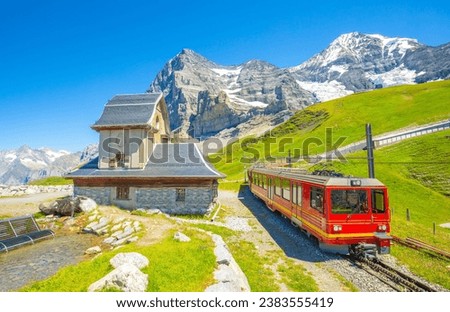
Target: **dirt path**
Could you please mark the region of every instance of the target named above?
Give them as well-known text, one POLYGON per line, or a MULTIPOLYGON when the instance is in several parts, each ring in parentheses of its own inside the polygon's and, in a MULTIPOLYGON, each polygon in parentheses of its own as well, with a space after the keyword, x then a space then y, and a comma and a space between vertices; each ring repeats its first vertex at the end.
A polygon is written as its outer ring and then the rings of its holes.
MULTIPOLYGON (((299 263, 313 276, 320 290, 326 292, 332 292, 349 291, 342 283, 330 274, 330 273, 321 263, 327 260, 321 254, 316 252, 317 248, 313 245, 314 243, 279 215, 273 213, 266 208, 262 202, 255 198, 247 188, 243 188, 239 193, 228 191, 219 191, 219 199, 224 206, 225 214, 227 215, 244 218, 248 218, 256 229, 243 235, 243 238, 254 243, 262 254, 272 251, 281 249, 286 256, 299 263)), ((279 285, 282 290, 284 285, 279 285)))
POLYGON ((17 197, 8 197, 0 198, 0 215, 7 217, 13 217, 36 213, 39 212, 39 204, 49 202, 58 198, 67 196, 71 195, 71 192, 63 191, 65 192, 57 192, 41 193, 28 195, 17 197))

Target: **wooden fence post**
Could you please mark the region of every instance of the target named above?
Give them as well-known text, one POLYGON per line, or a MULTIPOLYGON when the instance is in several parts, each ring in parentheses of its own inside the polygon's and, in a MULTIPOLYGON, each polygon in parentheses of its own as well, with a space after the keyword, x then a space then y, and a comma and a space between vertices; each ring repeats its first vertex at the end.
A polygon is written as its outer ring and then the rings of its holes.
POLYGON ((433 235, 436 235, 436 224, 437 223, 433 222, 433 235))
POLYGON ((408 208, 407 207, 406 213, 406 217, 407 221, 410 221, 410 212, 408 208))

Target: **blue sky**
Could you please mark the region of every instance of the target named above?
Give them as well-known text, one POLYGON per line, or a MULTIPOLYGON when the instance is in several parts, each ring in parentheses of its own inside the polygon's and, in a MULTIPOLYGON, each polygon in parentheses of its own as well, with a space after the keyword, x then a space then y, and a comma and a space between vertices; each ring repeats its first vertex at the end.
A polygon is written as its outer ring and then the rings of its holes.
POLYGON ((99 118, 106 101, 116 94, 144 92, 166 62, 184 48, 190 48, 217 63, 224 65, 240 64, 251 59, 261 59, 282 67, 298 65, 323 49, 340 34, 356 31, 364 33, 378 33, 386 36, 415 38, 427 45, 436 46, 450 41, 450 5, 448 1, 251 1, 194 1, 154 1, 128 0, 90 1, 6 0, 0 3, 0 150, 14 148, 27 144, 34 148, 45 147, 75 151, 83 149, 86 145, 97 141, 97 134, 89 127, 99 118))

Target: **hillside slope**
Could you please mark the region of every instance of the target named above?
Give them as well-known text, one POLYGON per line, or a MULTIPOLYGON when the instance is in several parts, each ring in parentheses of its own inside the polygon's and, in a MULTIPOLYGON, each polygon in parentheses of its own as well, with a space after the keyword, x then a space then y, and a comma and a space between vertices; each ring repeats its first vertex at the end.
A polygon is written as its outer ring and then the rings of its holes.
POLYGON ((291 119, 275 128, 264 136, 256 138, 247 138, 236 142, 228 146, 218 154, 210 157, 216 168, 228 176, 228 181, 243 180, 243 172, 245 168, 250 166, 256 161, 262 161, 270 157, 274 158, 287 157, 289 149, 293 156, 306 157, 320 153, 361 140, 365 139, 365 123, 371 123, 374 135, 390 132, 401 128, 411 127, 450 118, 450 80, 442 81, 422 84, 393 87, 352 95, 327 102, 316 104, 296 113, 291 119))

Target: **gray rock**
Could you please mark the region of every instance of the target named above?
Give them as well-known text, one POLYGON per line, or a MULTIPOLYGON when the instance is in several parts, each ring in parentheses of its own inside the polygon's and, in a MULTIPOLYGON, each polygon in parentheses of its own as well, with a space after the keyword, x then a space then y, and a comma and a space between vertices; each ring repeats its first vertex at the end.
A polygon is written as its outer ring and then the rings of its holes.
POLYGON ((107 244, 111 244, 117 240, 115 237, 110 237, 106 238, 104 241, 103 239, 103 243, 107 244))
POLYGON ((187 236, 184 234, 180 232, 176 232, 174 235, 174 239, 177 241, 184 242, 188 242, 192 240, 187 236))
POLYGON ((229 265, 232 259, 232 256, 227 247, 221 236, 214 234, 212 234, 213 241, 214 241, 216 246, 214 250, 218 264, 222 264, 229 265))
POLYGON ((148 284, 148 275, 143 273, 133 264, 125 263, 114 270, 101 279, 95 282, 89 286, 88 290, 89 292, 100 291, 104 289, 112 288, 120 290, 126 292, 142 292, 146 291, 148 284))
POLYGON ((84 212, 90 212, 96 209, 97 207, 97 205, 95 201, 90 198, 86 197, 80 197, 80 199, 79 208, 84 212))
POLYGON ((100 246, 93 246, 95 247, 88 248, 85 252, 85 254, 90 255, 101 253, 102 250, 101 250, 100 246))
POLYGON ((132 252, 128 253, 120 253, 113 257, 110 261, 111 265, 115 268, 117 268, 126 263, 132 264, 136 266, 136 267, 140 269, 144 268, 149 265, 149 261, 146 257, 139 253, 135 252, 132 252))

